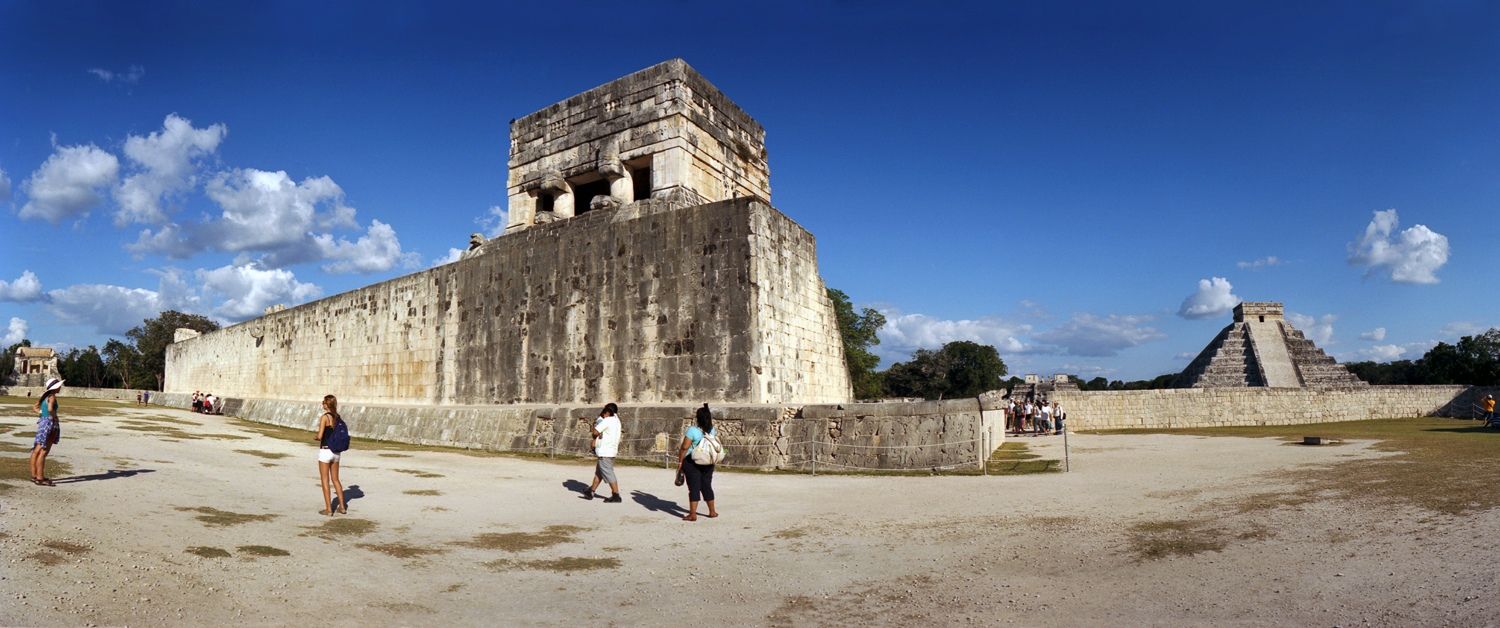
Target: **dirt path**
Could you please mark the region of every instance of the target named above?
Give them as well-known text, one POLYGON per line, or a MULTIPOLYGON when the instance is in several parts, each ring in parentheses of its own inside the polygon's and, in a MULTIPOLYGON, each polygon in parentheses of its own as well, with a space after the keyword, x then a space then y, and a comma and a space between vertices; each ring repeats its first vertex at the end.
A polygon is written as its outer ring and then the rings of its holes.
MULTIPOLYGON (((1493 542, 1500 537, 1500 510, 1457 517, 1342 498, 1290 500, 1277 497, 1315 477, 1320 466, 1385 455, 1363 443, 1306 449, 1267 439, 1150 435, 1072 436, 1072 473, 1000 477, 852 477, 722 473, 716 479, 723 517, 687 525, 676 518, 687 497, 663 468, 621 467, 625 504, 582 501, 568 483, 588 480, 589 465, 406 449, 349 451, 343 479, 352 496, 347 517, 321 518, 313 444, 279 439, 220 417, 121 406, 69 421, 55 455, 79 480, 44 489, 7 477, 0 494, 0 625, 291 623, 316 618, 338 624, 630 625, 680 623, 694 609, 686 600, 707 594, 707 610, 729 625, 985 624, 1068 625, 1494 624, 1500 616, 1493 542)), ((0 407, 5 443, 25 446, 32 424, 16 406, 0 407)), ((1053 456, 1061 438, 1026 439, 1035 451, 1053 456)))

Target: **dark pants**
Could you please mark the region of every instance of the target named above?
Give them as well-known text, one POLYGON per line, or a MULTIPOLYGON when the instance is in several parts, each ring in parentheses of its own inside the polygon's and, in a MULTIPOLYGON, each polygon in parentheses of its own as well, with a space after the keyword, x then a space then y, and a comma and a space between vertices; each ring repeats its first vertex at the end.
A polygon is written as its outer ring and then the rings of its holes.
POLYGON ((689 490, 689 502, 711 501, 715 499, 712 484, 714 465, 697 465, 689 455, 683 462, 683 471, 689 490))
POLYGON ((1495 424, 1495 412, 1486 412, 1485 414, 1484 421, 1486 426, 1490 426, 1495 424))

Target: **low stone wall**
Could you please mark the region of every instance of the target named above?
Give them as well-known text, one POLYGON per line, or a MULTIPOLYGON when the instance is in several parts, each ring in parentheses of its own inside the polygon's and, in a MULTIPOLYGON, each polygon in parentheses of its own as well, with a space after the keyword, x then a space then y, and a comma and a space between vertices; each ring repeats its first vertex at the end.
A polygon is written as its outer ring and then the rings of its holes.
POLYGON ((1456 386, 1373 386, 1345 389, 1258 388, 1210 388, 1125 391, 1055 391, 1050 398, 1061 403, 1073 430, 1140 429, 1271 425, 1284 425, 1422 416, 1470 417, 1470 407, 1487 392, 1496 393, 1496 388, 1456 386))
MULTIPOLYGON (((928 402, 825 405, 731 404, 713 406, 716 427, 729 452, 725 464, 730 466, 810 471, 907 470, 977 468, 1003 440, 1003 423, 995 401, 987 398, 928 402)), ((590 455, 590 427, 601 408, 595 405, 514 405, 472 406, 344 404, 340 408, 354 436, 416 444, 555 455, 590 455)), ((670 464, 699 406, 682 404, 621 405, 620 410, 624 434, 619 457, 670 464)), ((300 401, 223 398, 223 414, 265 423, 311 431, 321 411, 318 400, 300 401)), ((62 415, 66 417, 66 397, 134 402, 140 390, 66 388, 62 415)), ((151 405, 190 408, 190 394, 151 392, 151 405)), ((0 393, 21 396, 41 394, 38 388, 13 388, 0 393)))

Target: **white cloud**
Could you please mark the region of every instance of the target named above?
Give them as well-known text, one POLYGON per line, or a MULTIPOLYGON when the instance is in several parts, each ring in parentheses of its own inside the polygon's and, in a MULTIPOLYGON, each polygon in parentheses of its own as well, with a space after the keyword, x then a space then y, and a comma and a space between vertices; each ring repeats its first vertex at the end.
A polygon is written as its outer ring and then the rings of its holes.
POLYGON ((1384 340, 1387 334, 1386 328, 1382 327, 1378 327, 1368 332, 1360 333, 1361 340, 1366 340, 1379 342, 1384 340))
POLYGON ((11 281, 0 280, 0 301, 26 302, 39 301, 42 297, 41 283, 33 272, 25 269, 17 280, 11 281))
POLYGON ((191 121, 170 113, 164 120, 162 130, 143 136, 130 135, 125 142, 124 155, 138 170, 124 179, 114 193, 118 206, 114 222, 121 226, 132 223, 159 224, 167 220, 167 212, 162 206, 162 197, 190 189, 195 181, 198 162, 214 153, 227 132, 225 125, 216 124, 200 129, 192 127, 191 121))
POLYGON ((1381 345, 1375 345, 1361 352, 1376 361, 1386 362, 1399 359, 1405 353, 1406 349, 1398 345, 1390 344, 1385 344, 1381 345))
POLYGON ((132 65, 125 71, 121 72, 117 72, 101 68, 89 68, 87 72, 93 75, 106 83, 111 83, 118 82, 132 85, 138 83, 145 73, 144 67, 137 65, 132 65))
POLYGON ((158 290, 102 284, 78 284, 47 292, 48 309, 64 323, 92 326, 98 333, 106 335, 122 335, 132 328, 168 309, 186 312, 199 312, 201 300, 176 269, 149 271, 158 278, 158 290))
POLYGON ((449 248, 446 256, 432 260, 432 266, 435 267, 444 265, 458 261, 466 250, 455 248, 449 248))
POLYGON ((48 307, 59 319, 66 323, 91 326, 100 334, 111 335, 122 335, 131 328, 167 309, 158 292, 145 289, 99 284, 79 284, 48 292, 48 307))
POLYGON ((10 317, 5 335, 0 338, 0 348, 7 348, 26 339, 29 330, 27 321, 17 317, 10 317))
POLYGON ((11 181, 4 169, 0 169, 0 203, 5 203, 10 200, 12 191, 11 181))
POLYGON ((1482 334, 1492 328, 1491 326, 1482 324, 1472 321, 1456 321, 1444 325, 1439 329, 1438 334, 1441 338, 1456 340, 1464 336, 1473 336, 1482 334))
POLYGON ((1198 354, 1193 352, 1181 352, 1174 355, 1174 358, 1178 360, 1191 360, 1197 357, 1198 354))
POLYGON ((508 212, 506 208, 497 205, 490 207, 486 215, 476 220, 479 225, 487 231, 487 237, 493 238, 503 234, 508 224, 508 212))
POLYGON ((1303 314, 1288 312, 1286 316, 1293 326, 1302 331, 1306 337, 1321 347, 1333 344, 1334 323, 1338 318, 1332 314, 1327 314, 1316 318, 1303 314))
POLYGON ((158 228, 142 230, 128 249, 137 254, 155 253, 181 259, 208 249, 238 253, 234 265, 281 268, 301 263, 325 261, 324 270, 335 273, 388 271, 398 265, 415 268, 422 262, 416 253, 404 253, 393 227, 375 219, 356 242, 334 236, 332 229, 358 229, 355 209, 345 204, 343 191, 330 177, 304 178, 299 184, 284 172, 240 169, 218 174, 205 185, 205 194, 223 209, 219 218, 198 223, 168 223, 158 228))
POLYGON ((54 154, 21 185, 29 200, 20 210, 19 214, 22 219, 39 218, 55 223, 86 212, 103 201, 99 190, 113 184, 118 175, 119 163, 115 156, 90 144, 86 146, 56 146, 54 154))
POLYGON ((904 358, 917 349, 936 349, 949 342, 967 340, 995 346, 1002 356, 1025 352, 1028 348, 1018 337, 1031 331, 1029 325, 1015 323, 994 317, 971 320, 943 320, 920 314, 902 314, 892 311, 886 311, 887 323, 877 332, 881 342, 876 347, 878 353, 893 360, 904 358))
POLYGON ((1399 226, 1399 219, 1395 208, 1376 212, 1359 240, 1349 244, 1349 263, 1368 267, 1367 275, 1379 272, 1387 273, 1391 280, 1398 283, 1431 284, 1440 282, 1434 273, 1449 260, 1448 238, 1420 224, 1401 231, 1393 240, 1392 235, 1399 226))
POLYGON ((1220 277, 1199 280, 1197 291, 1185 298, 1177 315, 1189 319, 1200 319, 1216 317, 1226 314, 1241 302, 1241 298, 1232 293, 1232 286, 1227 279, 1220 277))
POLYGON ((420 265, 420 258, 414 253, 403 253, 394 229, 378 220, 373 220, 366 234, 353 243, 343 239, 335 240, 331 234, 318 235, 314 239, 323 259, 333 262, 322 267, 330 273, 377 272, 389 270, 399 263, 407 267, 420 265))
POLYGON ((1121 350, 1137 346, 1144 343, 1165 338, 1165 334, 1147 325, 1153 318, 1149 316, 1135 315, 1109 315, 1104 317, 1084 313, 1076 314, 1068 321, 1059 326, 1032 336, 1034 340, 1056 347, 1059 352, 1069 355, 1088 357, 1111 357, 1117 355, 1121 350))
POLYGON ((1240 261, 1236 264, 1239 269, 1253 270, 1265 267, 1279 266, 1284 262, 1276 256, 1267 256, 1249 261, 1240 261))
POLYGON ((199 269, 196 273, 206 292, 223 297, 224 301, 214 309, 215 313, 232 321, 238 321, 262 315, 266 307, 278 304, 297 305, 320 296, 322 292, 317 285, 297 281, 293 272, 282 269, 262 269, 246 265, 228 265, 211 270, 199 269))

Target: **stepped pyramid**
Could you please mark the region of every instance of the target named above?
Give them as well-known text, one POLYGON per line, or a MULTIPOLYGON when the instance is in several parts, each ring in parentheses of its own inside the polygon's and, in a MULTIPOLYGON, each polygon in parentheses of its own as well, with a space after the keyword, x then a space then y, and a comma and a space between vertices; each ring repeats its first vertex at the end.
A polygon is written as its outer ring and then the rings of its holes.
POLYGON ((1283 306, 1280 302, 1243 302, 1234 308, 1234 321, 1220 332, 1178 377, 1176 386, 1183 388, 1246 387, 1311 388, 1359 387, 1368 385, 1329 356, 1284 319, 1283 306))

